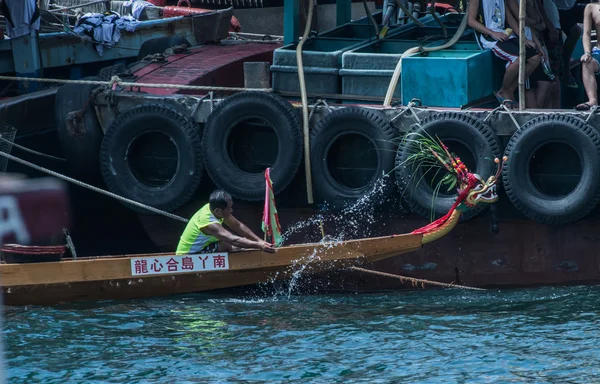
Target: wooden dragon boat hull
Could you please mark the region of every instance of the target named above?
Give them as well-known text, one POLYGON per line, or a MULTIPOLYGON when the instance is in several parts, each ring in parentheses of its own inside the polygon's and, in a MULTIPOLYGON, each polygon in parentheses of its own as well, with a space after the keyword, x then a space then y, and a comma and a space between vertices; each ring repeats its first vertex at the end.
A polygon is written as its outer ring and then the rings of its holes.
POLYGON ((374 262, 418 249, 422 246, 422 234, 405 234, 332 243, 295 245, 280 248, 274 254, 251 250, 233 252, 177 256, 171 253, 130 255, 72 259, 55 262, 12 264, 0 264, 0 279, 5 305, 50 305, 69 301, 112 299, 127 299, 197 292, 248 285, 286 278, 299 269, 304 273, 315 273, 331 269, 374 262))

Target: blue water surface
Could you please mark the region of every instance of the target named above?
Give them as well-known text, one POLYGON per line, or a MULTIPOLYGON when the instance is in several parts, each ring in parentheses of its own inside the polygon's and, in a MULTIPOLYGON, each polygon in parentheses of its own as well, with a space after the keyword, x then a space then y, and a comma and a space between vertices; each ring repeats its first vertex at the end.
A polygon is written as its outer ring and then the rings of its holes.
POLYGON ((398 291, 389 293, 298 296, 278 294, 259 297, 228 294, 199 294, 150 299, 62 305, 57 307, 10 307, 5 309, 3 335, 10 383, 156 383, 328 382, 409 383, 518 382, 535 383, 596 382, 600 381, 600 287, 577 287, 506 290, 468 291, 454 289, 398 291))

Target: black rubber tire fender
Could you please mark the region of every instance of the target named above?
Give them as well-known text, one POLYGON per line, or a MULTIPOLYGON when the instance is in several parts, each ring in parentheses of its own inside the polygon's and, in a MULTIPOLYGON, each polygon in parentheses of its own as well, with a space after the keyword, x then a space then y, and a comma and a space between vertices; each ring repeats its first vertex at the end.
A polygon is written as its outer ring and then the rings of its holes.
MULTIPOLYGON (((64 157, 67 161, 68 167, 77 177, 87 180, 91 180, 100 175, 98 159, 98 154, 103 137, 103 133, 94 108, 93 102, 89 102, 82 118, 82 122, 85 127, 85 132, 80 134, 71 134, 67 125, 67 115, 72 112, 81 110, 89 100, 93 91, 99 86, 86 84, 66 84, 58 87, 55 97, 55 121, 57 133, 64 157)), ((87 77, 82 80, 99 80, 95 77, 87 77)))
MULTIPOLYGON (((131 108, 118 116, 108 129, 101 146, 100 155, 100 161, 102 176, 109 190, 118 195, 168 212, 172 212, 186 204, 196 192, 202 179, 203 167, 201 136, 198 126, 193 119, 180 111, 170 106, 162 104, 143 104, 131 108), (166 185, 152 186, 145 183, 136 177, 128 162, 133 154, 129 152, 134 141, 144 133, 159 132, 165 134, 177 150, 177 165, 175 175, 166 185)), ((127 207, 144 214, 152 214, 151 211, 124 202, 127 207)))
POLYGON ((512 135, 505 150, 505 154, 509 158, 503 169, 503 184, 507 195, 515 207, 529 218, 543 224, 560 225, 576 222, 589 214, 600 200, 600 135, 593 127, 578 118, 561 114, 546 114, 530 120, 512 135), (553 197, 543 193, 535 187, 529 174, 529 165, 533 155, 543 145, 551 142, 561 142, 571 146, 578 155, 581 161, 582 171, 581 179, 573 191, 565 196, 553 197))
MULTIPOLYGON (((501 152, 498 138, 491 128, 481 120, 464 113, 448 111, 432 114, 410 129, 406 134, 427 134, 433 138, 437 137, 449 147, 450 151, 454 150, 451 142, 457 142, 468 148, 475 160, 475 164, 466 164, 470 172, 478 174, 485 180, 496 173, 498 167, 493 158, 500 157, 501 152)), ((414 212, 430 220, 433 211, 434 218, 439 218, 447 213, 458 197, 458 193, 446 194, 442 186, 434 202, 434 188, 422 179, 423 171, 415 170, 411 164, 406 162, 414 152, 415 144, 409 141, 403 141, 399 144, 396 159, 396 180, 403 198, 414 212)), ((488 209, 490 204, 481 204, 463 213, 460 221, 465 221, 475 217, 488 209)))
POLYGON ((174 46, 181 45, 186 45, 187 47, 191 47, 190 42, 185 38, 181 36, 165 36, 151 39, 144 41, 139 50, 136 60, 141 60, 148 55, 159 53, 164 53, 165 50, 174 46))
POLYGON ((265 187, 264 173, 249 173, 239 168, 231 158, 227 149, 229 136, 236 125, 245 119, 259 118, 268 123, 276 133, 278 150, 277 157, 271 167, 271 179, 273 184, 274 194, 281 193, 293 179, 299 168, 302 157, 303 147, 301 127, 297 117, 297 113, 289 102, 277 95, 270 93, 248 91, 235 94, 220 102, 209 116, 204 127, 203 144, 205 166, 208 173, 215 184, 236 198, 248 201, 264 201, 265 187))
MULTIPOLYGON (((311 163, 314 193, 316 202, 327 204, 330 209, 337 210, 354 203, 359 199, 375 190, 371 198, 375 206, 386 201, 394 189, 393 174, 396 145, 394 141, 397 136, 388 118, 382 112, 369 108, 352 106, 335 110, 316 123, 310 134, 311 150, 311 163), (357 135, 367 138, 373 146, 367 150, 375 149, 377 161, 376 170, 372 178, 359 188, 353 188, 338 181, 332 173, 328 161, 328 156, 333 144, 338 140, 349 135, 357 135), (383 174, 389 175, 381 186, 381 190, 377 190, 379 181, 383 174)), ((347 156, 357 155, 353 153, 347 156)))

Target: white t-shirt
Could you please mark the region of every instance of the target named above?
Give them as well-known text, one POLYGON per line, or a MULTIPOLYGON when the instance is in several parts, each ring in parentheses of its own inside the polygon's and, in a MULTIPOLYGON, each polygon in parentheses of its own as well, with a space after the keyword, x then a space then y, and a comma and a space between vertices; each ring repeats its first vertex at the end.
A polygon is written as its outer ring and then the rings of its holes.
MULTIPOLYGON (((482 0, 484 23, 488 29, 497 32, 504 32, 505 28, 505 18, 506 16, 504 0, 482 0)), ((482 34, 479 38, 484 49, 491 49, 497 44, 497 40, 489 41, 482 34)), ((510 37, 514 37, 513 33, 510 37)))

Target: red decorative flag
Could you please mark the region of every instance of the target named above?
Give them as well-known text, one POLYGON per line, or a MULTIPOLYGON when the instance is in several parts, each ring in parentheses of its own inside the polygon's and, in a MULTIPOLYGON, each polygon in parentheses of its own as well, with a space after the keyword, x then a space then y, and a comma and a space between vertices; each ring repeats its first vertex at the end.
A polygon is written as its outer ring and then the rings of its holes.
POLYGON ((265 170, 266 187, 265 194, 265 199, 262 223, 262 230, 266 235, 271 237, 272 244, 279 246, 282 244, 283 240, 281 233, 281 229, 275 204, 273 189, 270 177, 270 167, 265 170))

